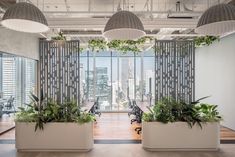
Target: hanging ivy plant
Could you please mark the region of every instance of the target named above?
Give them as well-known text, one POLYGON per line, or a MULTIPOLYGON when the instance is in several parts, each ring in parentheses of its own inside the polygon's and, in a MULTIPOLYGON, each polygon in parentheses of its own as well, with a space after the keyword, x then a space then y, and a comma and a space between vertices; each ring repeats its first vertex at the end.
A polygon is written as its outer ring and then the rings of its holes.
POLYGON ((211 45, 214 41, 219 41, 219 37, 215 36, 201 36, 203 37, 198 37, 194 39, 195 43, 195 46, 198 47, 207 46, 211 45))
POLYGON ((107 42, 103 39, 91 39, 93 40, 89 40, 88 44, 88 48, 89 48, 93 51, 105 50, 107 47, 107 42))
POLYGON ((59 32, 57 36, 53 37, 50 38, 53 40, 61 40, 66 41, 66 37, 64 36, 63 32, 59 32))
POLYGON ((138 52, 140 51, 136 45, 136 41, 132 40, 114 40, 110 41, 107 45, 108 48, 113 50, 125 53, 130 52, 138 52))
POLYGON ((84 48, 82 47, 80 47, 79 50, 80 53, 84 51, 84 48))
POLYGON ((104 41, 106 40, 100 39, 94 39, 89 41, 88 43, 88 47, 92 49, 92 51, 97 50, 104 50, 108 48, 112 50, 118 51, 123 53, 132 52, 139 52, 143 51, 143 48, 146 42, 150 42, 155 38, 147 36, 145 37, 143 37, 137 40, 113 40, 109 42, 104 41))

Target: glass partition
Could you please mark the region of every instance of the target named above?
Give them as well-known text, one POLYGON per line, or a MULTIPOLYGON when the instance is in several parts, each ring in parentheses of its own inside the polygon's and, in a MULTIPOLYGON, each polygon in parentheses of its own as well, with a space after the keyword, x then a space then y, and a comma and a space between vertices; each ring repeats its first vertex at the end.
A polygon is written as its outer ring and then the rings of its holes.
POLYGON ((7 104, 10 99, 12 98, 14 106, 16 109, 23 106, 27 103, 30 103, 30 92, 36 93, 36 64, 37 64, 35 60, 25 58, 12 55, 0 52, 0 102, 2 106, 7 104))

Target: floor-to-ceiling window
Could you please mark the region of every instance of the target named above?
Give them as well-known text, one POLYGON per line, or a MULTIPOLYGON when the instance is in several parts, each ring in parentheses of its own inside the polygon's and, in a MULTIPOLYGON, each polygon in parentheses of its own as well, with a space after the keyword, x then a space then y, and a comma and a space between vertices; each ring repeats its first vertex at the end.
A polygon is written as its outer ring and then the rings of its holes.
POLYGON ((81 70, 81 94, 83 101, 88 100, 98 100, 100 107, 101 111, 124 111, 128 110, 128 100, 149 101, 154 99, 154 53, 153 49, 148 51, 134 54, 135 53, 127 53, 125 54, 116 52, 106 51, 93 52, 89 51, 83 51, 80 56, 81 70))
POLYGON ((2 105, 6 104, 9 99, 12 98, 15 100, 13 102, 16 108, 24 105, 30 103, 30 100, 31 101, 29 96, 31 92, 35 93, 36 91, 36 61, 34 60, 16 56, 3 53, 0 52, 0 101, 1 105, 2 105))

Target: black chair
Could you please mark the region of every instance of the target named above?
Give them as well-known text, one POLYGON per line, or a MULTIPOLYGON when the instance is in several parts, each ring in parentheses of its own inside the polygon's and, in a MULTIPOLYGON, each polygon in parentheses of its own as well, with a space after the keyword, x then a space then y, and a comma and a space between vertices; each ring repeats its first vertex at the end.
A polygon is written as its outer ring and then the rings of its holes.
MULTIPOLYGON (((136 101, 133 101, 133 108, 131 112, 134 116, 135 114, 135 118, 133 119, 131 119, 131 124, 134 122, 141 123, 142 121, 142 116, 143 112, 138 106, 136 103, 136 101)), ((136 132, 137 130, 137 134, 141 134, 140 133, 142 129, 141 127, 136 127, 135 130, 136 132)))
MULTIPOLYGON (((141 124, 142 122, 142 117, 143 111, 139 109, 139 111, 137 117, 137 123, 141 124)), ((136 126, 135 131, 137 131, 137 135, 138 133, 139 135, 142 130, 142 127, 137 127, 136 126)))
POLYGON ((6 105, 4 105, 3 110, 3 114, 8 114, 10 116, 11 113, 15 113, 16 111, 14 104, 14 98, 12 95, 7 101, 6 105))
POLYGON ((134 112, 133 107, 134 107, 132 102, 128 96, 128 105, 131 110, 132 111, 128 112, 128 116, 130 117, 130 115, 134 114, 134 112))
POLYGON ((101 116, 101 114, 99 104, 99 97, 97 97, 97 99, 93 107, 93 114, 96 115, 101 116))
POLYGON ((137 105, 135 100, 133 100, 132 103, 133 107, 131 113, 130 111, 131 115, 134 115, 136 117, 133 119, 131 119, 131 124, 136 121, 138 123, 140 121, 141 117, 140 118, 141 114, 140 116, 140 110, 138 106, 137 105))
POLYGON ((4 105, 0 104, 0 119, 2 117, 3 113, 3 106, 4 105))

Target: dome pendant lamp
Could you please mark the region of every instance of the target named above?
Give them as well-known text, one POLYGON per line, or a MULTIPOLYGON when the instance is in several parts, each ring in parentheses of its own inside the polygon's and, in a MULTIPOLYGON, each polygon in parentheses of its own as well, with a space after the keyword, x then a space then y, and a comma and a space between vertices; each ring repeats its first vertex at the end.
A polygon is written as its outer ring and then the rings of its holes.
POLYGON ((119 11, 113 15, 108 21, 106 25, 104 30, 103 35, 105 37, 109 40, 133 40, 138 39, 146 35, 145 31, 144 33, 144 28, 142 23, 140 19, 134 14, 132 12, 126 11, 119 11))
POLYGON ((10 7, 5 13, 2 19, 1 24, 5 27, 16 31, 32 33, 40 33, 45 32, 49 30, 48 24, 46 19, 42 12, 35 6, 32 4, 24 2, 19 2, 10 7))
POLYGON ((219 4, 214 6, 213 6, 206 10, 200 18, 198 22, 197 27, 195 30, 196 33, 207 35, 218 36, 227 34, 235 31, 235 6, 234 6, 230 4, 219 4))

